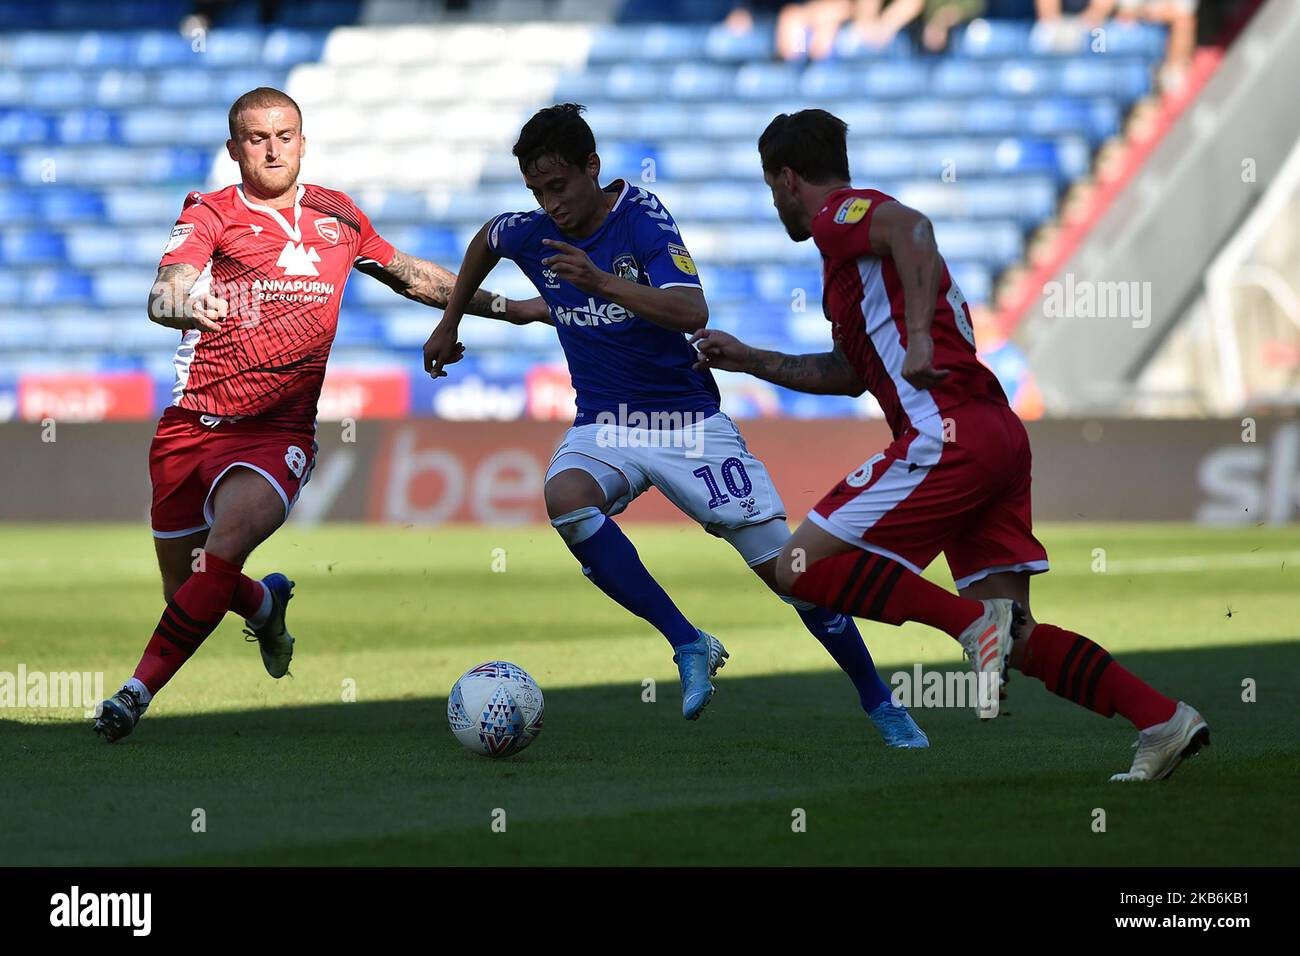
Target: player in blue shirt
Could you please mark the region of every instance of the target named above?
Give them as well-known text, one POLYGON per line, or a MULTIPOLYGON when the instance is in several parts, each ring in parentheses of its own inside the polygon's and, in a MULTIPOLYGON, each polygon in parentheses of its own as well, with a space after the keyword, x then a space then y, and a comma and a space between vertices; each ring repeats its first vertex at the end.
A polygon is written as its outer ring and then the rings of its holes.
MULTIPOLYGON (((710 370, 693 368, 699 358, 686 336, 705 327, 709 313, 695 265, 673 218, 652 193, 620 179, 602 188, 594 137, 576 104, 541 109, 523 128, 513 151, 540 209, 502 214, 487 222, 470 243, 443 318, 425 345, 425 367, 436 379, 464 355, 457 331, 466 305, 500 258, 511 258, 528 277, 548 304, 576 389, 577 417, 556 451, 546 474, 545 499, 551 521, 592 582, 616 602, 655 626, 673 646, 682 684, 684 717, 695 720, 714 695, 713 676, 728 656, 720 641, 690 623, 646 569, 612 517, 652 485, 712 533, 730 542, 774 593, 776 559, 790 535, 784 507, 763 463, 750 454, 734 422, 719 409, 719 393, 710 370)), ((881 680, 851 617, 786 598, 854 683, 862 705, 891 747, 928 747, 927 738, 881 680)))

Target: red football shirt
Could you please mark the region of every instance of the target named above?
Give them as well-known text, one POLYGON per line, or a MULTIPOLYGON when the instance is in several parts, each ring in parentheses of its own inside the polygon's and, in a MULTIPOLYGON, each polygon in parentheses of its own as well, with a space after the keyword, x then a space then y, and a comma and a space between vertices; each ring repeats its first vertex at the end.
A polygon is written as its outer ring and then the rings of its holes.
POLYGON ((345 193, 300 183, 293 206, 278 210, 249 201, 238 184, 209 194, 190 193, 170 237, 160 265, 188 264, 203 270, 190 295, 208 290, 230 302, 230 312, 218 333, 192 329, 184 332, 175 357, 176 379, 173 404, 206 414, 235 417, 259 416, 264 421, 295 428, 312 427, 327 360, 336 331, 341 298, 353 265, 361 259, 387 264, 396 250, 376 233, 367 218, 345 193))
POLYGON ((942 270, 931 330, 934 348, 933 366, 951 372, 938 386, 916 390, 901 376, 907 342, 904 291, 893 258, 876 256, 871 249, 868 230, 875 211, 893 198, 876 190, 846 189, 833 193, 811 223, 812 238, 823 256, 823 308, 832 325, 833 337, 873 396, 877 399, 896 438, 914 423, 942 412, 978 395, 1006 404, 1006 397, 995 375, 977 359, 969 307, 942 259, 942 270))

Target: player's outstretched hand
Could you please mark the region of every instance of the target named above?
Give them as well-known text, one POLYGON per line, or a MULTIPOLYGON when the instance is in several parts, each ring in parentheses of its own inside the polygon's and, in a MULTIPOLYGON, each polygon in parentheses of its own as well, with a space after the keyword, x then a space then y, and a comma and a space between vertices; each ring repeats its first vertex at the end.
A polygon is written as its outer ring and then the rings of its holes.
POLYGON ((585 251, 559 240, 543 239, 543 244, 556 250, 556 254, 550 256, 542 260, 542 264, 552 270, 561 278, 583 291, 595 293, 599 291, 604 281, 609 278, 609 274, 597 268, 585 251))
POLYGON ((430 336, 424 346, 424 368, 434 379, 448 375, 443 366, 460 361, 465 353, 464 344, 456 340, 457 329, 446 329, 440 324, 430 336))
POLYGON ((227 317, 229 310, 228 301, 205 291, 194 298, 190 303, 192 327, 204 331, 216 332, 221 330, 221 322, 227 317))
POLYGON ((697 370, 703 370, 709 368, 731 371, 747 371, 751 348, 732 335, 723 331, 705 328, 696 332, 689 341, 696 347, 699 357, 693 367, 697 370))
POLYGON ((918 335, 909 337, 901 374, 907 382, 917 389, 928 389, 941 383, 951 372, 946 369, 936 369, 933 365, 933 341, 929 335, 918 335))

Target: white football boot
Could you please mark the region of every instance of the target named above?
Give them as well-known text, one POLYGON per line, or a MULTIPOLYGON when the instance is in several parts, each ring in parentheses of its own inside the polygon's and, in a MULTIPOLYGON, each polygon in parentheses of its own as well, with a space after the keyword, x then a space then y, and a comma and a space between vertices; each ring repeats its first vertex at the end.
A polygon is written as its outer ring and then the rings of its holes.
POLYGON ((1210 744, 1210 735, 1207 722, 1194 708, 1180 701, 1173 716, 1169 720, 1140 731, 1134 745, 1136 751, 1131 768, 1127 773, 1117 773, 1110 777, 1111 782, 1144 782, 1164 779, 1170 776, 1183 759, 1195 755, 1202 747, 1210 744))
MULTIPOLYGON (((998 697, 1007 679, 1007 666, 1015 634, 1015 626, 1021 618, 1020 609, 1012 599, 983 599, 984 613, 963 631, 958 640, 971 663, 980 681, 997 680, 998 697)), ((980 716, 997 716, 997 706, 991 706, 988 710, 980 709, 980 716)))

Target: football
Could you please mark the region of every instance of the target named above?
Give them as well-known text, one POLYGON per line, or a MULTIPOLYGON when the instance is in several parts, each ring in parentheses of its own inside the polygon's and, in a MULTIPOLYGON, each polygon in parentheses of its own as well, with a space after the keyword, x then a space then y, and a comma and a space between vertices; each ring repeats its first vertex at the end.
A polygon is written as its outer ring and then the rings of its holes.
POLYGON ((448 723, 457 740, 469 750, 488 757, 503 757, 518 753, 530 745, 542 729, 544 709, 543 693, 537 683, 522 667, 506 661, 489 661, 470 669, 454 685, 448 699, 448 723))

